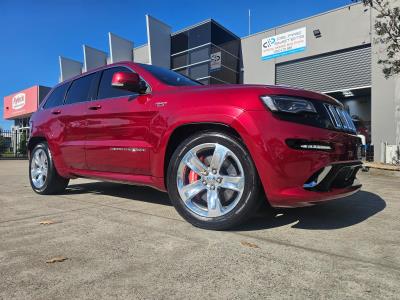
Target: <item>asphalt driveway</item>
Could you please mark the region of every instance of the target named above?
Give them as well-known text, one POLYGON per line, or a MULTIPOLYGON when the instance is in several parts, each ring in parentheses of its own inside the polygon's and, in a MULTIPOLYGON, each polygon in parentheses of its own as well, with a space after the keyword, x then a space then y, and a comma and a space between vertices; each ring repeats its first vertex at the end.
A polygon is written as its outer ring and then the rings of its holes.
POLYGON ((72 181, 65 194, 56 196, 40 196, 31 191, 27 176, 27 161, 0 161, 0 299, 49 299, 62 298, 66 299, 85 298, 192 299, 223 298, 228 299, 305 298, 362 299, 399 298, 400 292, 400 176, 376 171, 359 174, 364 189, 353 196, 310 208, 280 210, 274 213, 261 211, 249 223, 229 232, 215 232, 198 229, 185 222, 173 209, 166 194, 147 188, 79 179, 72 181), (53 258, 65 261, 49 263, 53 258))

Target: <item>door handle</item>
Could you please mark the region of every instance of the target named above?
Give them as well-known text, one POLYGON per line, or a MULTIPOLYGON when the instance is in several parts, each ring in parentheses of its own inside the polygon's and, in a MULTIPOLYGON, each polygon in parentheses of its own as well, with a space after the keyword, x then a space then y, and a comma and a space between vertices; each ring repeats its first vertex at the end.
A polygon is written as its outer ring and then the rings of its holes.
POLYGON ((51 111, 52 114, 57 115, 61 113, 61 110, 55 110, 51 111))
POLYGON ((90 106, 89 109, 92 110, 97 110, 101 109, 102 106, 100 105, 93 105, 95 106, 90 106))

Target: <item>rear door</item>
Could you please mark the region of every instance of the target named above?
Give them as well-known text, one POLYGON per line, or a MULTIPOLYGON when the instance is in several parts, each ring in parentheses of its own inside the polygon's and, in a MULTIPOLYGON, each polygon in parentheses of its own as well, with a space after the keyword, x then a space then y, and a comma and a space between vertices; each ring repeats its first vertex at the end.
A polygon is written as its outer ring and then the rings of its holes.
MULTIPOLYGON (((41 131, 45 133, 50 147, 52 156, 54 157, 56 163, 60 160, 59 156, 60 156, 59 146, 62 138, 65 125, 60 121, 61 114, 63 110, 63 104, 65 96, 71 82, 67 82, 53 89, 47 98, 46 102, 43 107, 38 113, 42 114, 39 120, 43 120, 39 126, 41 131)), ((56 167, 62 167, 61 165, 56 167)))
POLYGON ((154 114, 148 111, 148 105, 149 95, 140 95, 128 91, 115 88, 111 85, 112 77, 115 72, 133 72, 129 69, 124 67, 114 67, 103 70, 98 89, 97 100, 91 101, 87 109, 86 152, 86 160, 89 169, 95 171, 149 175, 149 154, 150 146, 148 142, 149 124, 154 114))
POLYGON ((86 129, 87 125, 86 117, 88 104, 93 97, 93 92, 97 84, 99 73, 93 73, 74 80, 71 84, 67 92, 63 106, 59 110, 58 118, 63 128, 59 137, 58 138, 62 157, 67 167, 78 169, 87 169, 85 154, 86 129))

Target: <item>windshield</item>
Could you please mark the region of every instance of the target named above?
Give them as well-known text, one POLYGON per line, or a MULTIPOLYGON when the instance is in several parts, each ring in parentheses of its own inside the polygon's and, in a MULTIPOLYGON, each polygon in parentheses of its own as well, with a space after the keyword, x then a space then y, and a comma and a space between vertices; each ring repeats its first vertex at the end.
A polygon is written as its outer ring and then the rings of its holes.
POLYGON ((191 79, 190 78, 176 72, 160 67, 152 65, 142 64, 140 64, 141 67, 152 74, 155 77, 162 82, 168 85, 175 86, 193 86, 202 85, 201 83, 191 79))

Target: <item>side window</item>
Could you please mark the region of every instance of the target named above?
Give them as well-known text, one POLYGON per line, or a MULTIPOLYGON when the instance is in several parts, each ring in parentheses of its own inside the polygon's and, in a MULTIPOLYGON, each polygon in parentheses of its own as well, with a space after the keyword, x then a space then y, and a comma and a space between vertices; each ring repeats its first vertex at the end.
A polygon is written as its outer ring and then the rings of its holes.
POLYGON ((44 104, 43 108, 46 109, 62 105, 64 100, 65 94, 69 85, 69 83, 65 83, 65 84, 59 86, 53 90, 47 99, 45 104, 44 104))
POLYGON ((98 99, 102 99, 109 98, 125 96, 135 94, 132 92, 116 88, 111 85, 112 78, 115 72, 132 72, 128 69, 123 67, 116 67, 114 68, 107 69, 103 71, 99 87, 98 94, 98 99))
POLYGON ((94 73, 80 78, 73 81, 69 90, 66 97, 65 104, 69 104, 81 102, 90 101, 91 100, 89 95, 90 93, 91 86, 93 81, 96 77, 96 73, 94 73))

